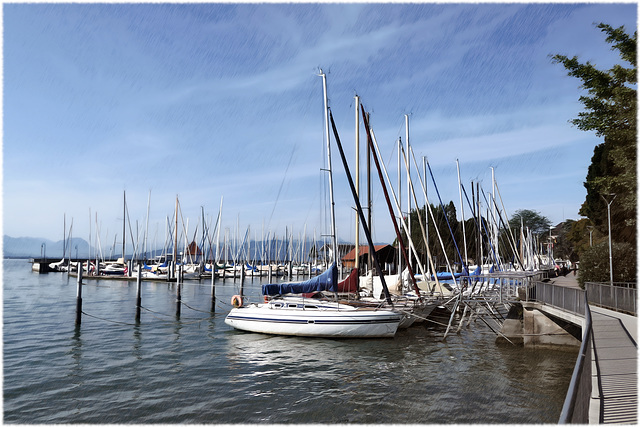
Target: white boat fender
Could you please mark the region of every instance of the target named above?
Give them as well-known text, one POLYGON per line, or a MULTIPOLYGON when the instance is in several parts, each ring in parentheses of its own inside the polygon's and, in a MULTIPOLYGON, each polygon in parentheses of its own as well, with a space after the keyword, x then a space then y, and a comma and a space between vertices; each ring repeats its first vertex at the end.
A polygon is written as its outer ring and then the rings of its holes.
POLYGON ((237 308, 242 307, 243 303, 242 297, 239 295, 234 295, 231 299, 231 303, 233 307, 237 308))

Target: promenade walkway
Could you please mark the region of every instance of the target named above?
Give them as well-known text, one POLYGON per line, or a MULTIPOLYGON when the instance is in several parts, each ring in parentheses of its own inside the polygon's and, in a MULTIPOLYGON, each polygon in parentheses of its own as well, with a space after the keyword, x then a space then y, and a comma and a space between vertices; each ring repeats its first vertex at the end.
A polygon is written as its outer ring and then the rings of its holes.
POLYGON ((623 424, 638 424, 638 379, 637 321, 636 317, 597 307, 590 305, 592 315, 593 335, 592 380, 592 389, 589 416, 590 423, 606 424, 610 423, 623 424))
MULTIPOLYGON (((638 424, 638 352, 637 343, 638 317, 602 308, 590 304, 592 316, 593 339, 592 360, 592 389, 589 410, 589 419, 591 424, 638 424)), ((571 273, 566 276, 561 276, 550 280, 554 285, 579 288, 577 277, 571 273)))

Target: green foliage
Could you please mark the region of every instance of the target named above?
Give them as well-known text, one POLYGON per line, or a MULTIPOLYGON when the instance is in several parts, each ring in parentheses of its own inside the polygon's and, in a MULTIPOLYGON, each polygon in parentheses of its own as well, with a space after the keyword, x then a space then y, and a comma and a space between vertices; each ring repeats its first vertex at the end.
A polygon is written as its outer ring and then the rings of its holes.
POLYGON ((612 44, 612 50, 617 50, 622 60, 631 66, 616 65, 608 71, 598 70, 591 62, 581 63, 576 56, 569 58, 563 55, 553 55, 552 60, 556 63, 561 63, 568 71, 569 75, 583 81, 582 88, 588 92, 579 98, 585 108, 572 123, 580 129, 586 131, 594 131, 597 136, 604 137, 604 142, 595 147, 584 185, 587 191, 587 195, 579 213, 589 218, 600 233, 608 233, 606 204, 600 195, 612 193, 617 195, 615 201, 611 206, 612 236, 615 241, 630 243, 634 248, 636 243, 636 221, 637 187, 636 167, 637 163, 637 64, 636 56, 637 44, 637 31, 631 36, 626 33, 623 26, 615 29, 608 25, 602 23, 596 26, 607 35, 606 42, 612 44))
POLYGON ((516 211, 509 221, 509 227, 513 230, 519 230, 522 224, 534 234, 539 235, 549 231, 551 224, 550 220, 535 210, 521 209, 516 211))
POLYGON ((576 221, 572 220, 568 220, 561 223, 552 229, 552 235, 555 236, 554 239, 553 253, 555 258, 569 260, 573 262, 580 260, 575 250, 575 247, 569 236, 572 229, 576 221))
POLYGON ((582 254, 592 246, 607 240, 607 235, 601 233, 593 226, 591 221, 586 218, 579 219, 581 220, 571 222, 571 226, 566 236, 579 260, 582 254))
MULTIPOLYGON (((604 241, 584 251, 581 255, 578 281, 583 288, 585 282, 610 282, 610 275, 609 264, 610 266, 608 241, 604 241)), ((613 282, 637 282, 637 262, 634 249, 629 243, 612 243, 613 273, 613 282)))

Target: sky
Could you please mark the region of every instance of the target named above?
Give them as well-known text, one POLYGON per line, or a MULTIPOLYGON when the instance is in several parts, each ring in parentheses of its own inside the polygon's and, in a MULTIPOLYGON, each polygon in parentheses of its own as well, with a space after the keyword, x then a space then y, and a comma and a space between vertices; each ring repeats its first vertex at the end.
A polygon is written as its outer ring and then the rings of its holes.
MULTIPOLYGON (((491 193, 493 168, 500 198, 508 217, 520 209, 536 210, 555 225, 567 219, 580 219, 578 212, 586 194, 583 184, 595 145, 603 141, 592 132, 580 131, 570 123, 582 109, 580 80, 568 76, 564 67, 551 61, 551 54, 576 55, 604 70, 622 62, 595 24, 624 25, 629 34, 637 29, 636 3, 395 4, 391 3, 219 4, 22 4, 3 4, 3 234, 13 237, 34 237, 60 241, 73 220, 73 235, 106 247, 122 240, 123 195, 126 191, 127 235, 162 245, 179 199, 181 231, 189 236, 202 232, 201 217, 213 228, 221 208, 221 236, 286 234, 319 238, 329 233, 326 137, 320 68, 326 73, 329 103, 353 176, 355 169, 355 94, 359 96, 367 112, 393 186, 397 192, 397 138, 406 139, 405 114, 409 123, 409 140, 421 170, 411 172, 420 206, 425 202, 418 178, 422 173, 422 158, 426 156, 437 186, 429 179, 427 190, 430 203, 454 201, 460 218, 457 160, 463 185, 469 193, 472 181, 491 193)), ((344 241, 355 241, 355 206, 334 138, 330 135, 337 235, 344 241)), ((377 176, 373 174, 373 240, 392 244, 395 234, 377 176)), ((360 161, 361 201, 366 204, 365 130, 360 122, 360 161)), ((406 170, 402 169, 401 205, 407 210, 406 170)))

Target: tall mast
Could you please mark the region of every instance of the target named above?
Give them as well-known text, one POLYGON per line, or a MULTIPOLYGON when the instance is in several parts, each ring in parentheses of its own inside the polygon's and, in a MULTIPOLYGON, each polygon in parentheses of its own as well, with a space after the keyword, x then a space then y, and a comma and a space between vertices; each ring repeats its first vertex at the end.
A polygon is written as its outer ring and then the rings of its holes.
MULTIPOLYGON (((364 222, 364 214, 358 198, 356 195, 355 188, 342 147, 332 115, 331 116, 331 122, 337 145, 345 171, 356 205, 357 213, 362 216, 363 222, 363 230, 369 246, 369 259, 371 259, 378 273, 386 300, 391 305, 393 305, 389 291, 384 278, 384 274, 380 266, 368 226, 364 222)), ((365 118, 365 128, 367 132, 368 142, 370 138, 367 122, 365 118)), ((420 294, 418 292, 418 298, 420 298, 420 294)))
MULTIPOLYGON (((406 163, 407 173, 407 226, 407 237, 409 241, 411 238, 411 188, 410 163, 408 162, 406 163)), ((408 157, 410 152, 409 135, 409 115, 405 114, 406 146, 406 151, 408 157)), ((411 262, 411 253, 409 250, 408 257, 409 262, 411 262)))
POLYGON ((178 195, 176 195, 175 216, 174 240, 173 257, 173 259, 174 267, 177 263, 177 255, 178 233, 178 195))
POLYGON ((63 264, 66 256, 66 213, 64 213, 63 216, 63 258, 62 256, 63 264))
MULTIPOLYGON (((368 145, 372 146, 372 150, 373 159, 376 165, 380 182, 388 208, 401 251, 402 256, 406 256, 406 253, 397 224, 396 218, 394 213, 384 181, 377 154, 373 147, 373 135, 370 129, 368 120, 365 118, 364 123, 365 129, 367 136, 368 145)), ((407 259, 406 261, 410 279, 413 283, 418 299, 421 301, 420 292, 415 281, 415 276, 407 259)), ((364 114, 364 108, 361 104, 361 108, 364 114)), ((398 201, 398 206, 401 206, 398 201)))
MULTIPOLYGON (((355 155, 356 159, 355 170, 355 187, 356 195, 359 199, 359 161, 360 157, 359 144, 359 96, 355 94, 355 155)), ((359 215, 356 215, 355 220, 355 267, 359 272, 359 215)))
MULTIPOLYGON (((423 163, 423 174, 424 188, 425 208, 425 212, 426 244, 428 248, 429 242, 429 212, 430 206, 427 206, 428 202, 427 191, 428 185, 426 173, 427 170, 426 165, 426 157, 424 156, 422 157, 423 163)), ((429 269, 429 263, 427 263, 427 269, 429 269)), ((435 274, 437 271, 432 272, 435 274)))
POLYGON ((90 270, 90 266, 89 266, 91 258, 91 247, 92 243, 91 228, 92 217, 91 212, 91 208, 89 208, 89 251, 87 267, 87 272, 91 271, 90 270))
MULTIPOLYGON (((337 241, 335 219, 335 213, 334 209, 335 207, 333 189, 332 167, 331 158, 329 125, 328 110, 328 102, 327 89, 326 76, 320 68, 320 75, 323 81, 324 109, 326 138, 327 146, 328 167, 329 179, 330 204, 331 222, 331 232, 333 256, 337 266, 339 265, 339 258, 337 250, 337 241)), ((339 267, 337 271, 341 271, 339 267)))
POLYGON ((122 256, 124 262, 125 260, 125 250, 126 230, 126 191, 124 191, 123 194, 123 232, 122 237, 123 235, 122 248, 122 256))
MULTIPOLYGON (((402 195, 401 184, 401 157, 402 145, 401 136, 398 139, 398 151, 397 170, 398 200, 398 213, 401 218, 402 216, 402 209, 401 211, 402 202, 401 193, 402 195)), ((400 283, 402 283, 402 264, 403 250, 402 252, 403 243, 401 240, 401 236, 399 233, 398 236, 399 241, 398 248, 398 267, 397 272, 399 276, 400 283)))
POLYGON ((463 232, 463 241, 465 257, 465 266, 463 266, 463 269, 466 269, 468 264, 468 260, 467 247, 466 238, 464 214, 464 207, 462 199, 462 193, 460 173, 459 162, 457 158, 456 160, 458 180, 459 194, 460 202, 461 216, 463 232))
POLYGON ((147 253, 148 247, 147 249, 148 234, 149 214, 150 209, 150 205, 151 189, 149 192, 148 198, 147 215, 145 227, 144 248, 144 258, 146 261, 147 257, 147 253))
POLYGON ((496 262, 499 266, 500 264, 498 248, 498 236, 496 206, 496 201, 495 176, 494 169, 495 168, 491 167, 492 175, 492 201, 493 223, 493 231, 496 262))

